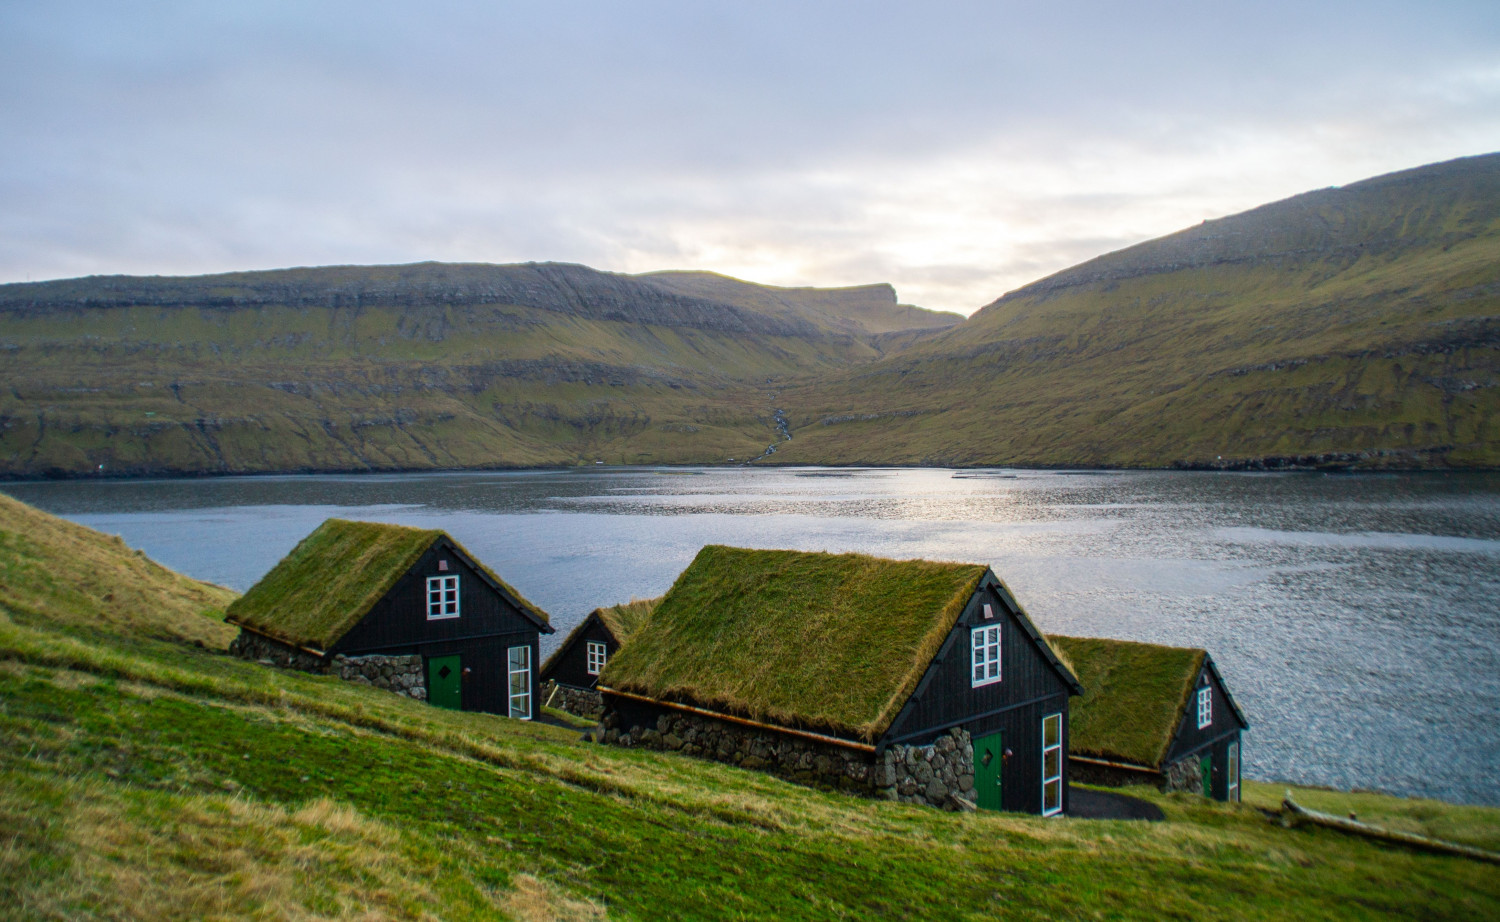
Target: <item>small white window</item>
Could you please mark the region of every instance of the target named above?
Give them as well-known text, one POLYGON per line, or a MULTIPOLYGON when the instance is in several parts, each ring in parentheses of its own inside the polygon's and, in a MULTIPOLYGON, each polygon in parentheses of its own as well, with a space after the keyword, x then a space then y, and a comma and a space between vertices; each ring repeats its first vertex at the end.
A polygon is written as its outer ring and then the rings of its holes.
POLYGON ((518 646, 509 648, 508 661, 509 689, 509 717, 529 720, 531 716, 531 646, 518 646))
POLYGON ((1197 728, 1202 729, 1208 727, 1212 722, 1212 708, 1211 687, 1206 686, 1198 690, 1197 705, 1197 728))
POLYGON ((1237 803, 1240 799, 1240 755, 1238 741, 1229 745, 1227 753, 1227 801, 1237 803))
POLYGON ((605 664, 607 656, 607 648, 605 643, 589 641, 586 648, 587 666, 587 674, 592 675, 600 675, 605 664))
POLYGON ((427 619, 431 620, 460 617, 458 576, 439 576, 426 579, 427 597, 427 619))
POLYGON ((1042 816, 1058 815, 1062 810, 1063 786, 1062 782, 1063 768, 1061 713, 1043 717, 1042 725, 1042 816))
POLYGON ((971 631, 972 666, 971 687, 977 687, 1001 681, 1001 627, 978 627, 971 631))

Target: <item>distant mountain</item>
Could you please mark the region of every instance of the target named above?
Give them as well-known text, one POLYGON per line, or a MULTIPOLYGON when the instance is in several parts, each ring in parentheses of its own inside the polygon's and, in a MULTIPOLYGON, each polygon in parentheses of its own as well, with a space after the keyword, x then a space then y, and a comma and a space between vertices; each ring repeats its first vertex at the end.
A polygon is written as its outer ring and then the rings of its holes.
POLYGON ((0 286, 0 383, 0 474, 15 476, 474 467, 636 461, 711 461, 756 456, 777 436, 765 381, 875 360, 892 333, 919 337, 963 319, 897 304, 890 286, 832 290, 770 288, 708 274, 622 275, 564 264, 422 265, 306 268, 179 278, 111 276, 0 286))
POLYGON ((1256 467, 1303 466, 1500 467, 1500 154, 1443 163, 1305 194, 1102 256, 1007 294, 962 324, 875 363, 822 376, 785 394, 794 440, 776 455, 778 461, 970 464, 1256 467))

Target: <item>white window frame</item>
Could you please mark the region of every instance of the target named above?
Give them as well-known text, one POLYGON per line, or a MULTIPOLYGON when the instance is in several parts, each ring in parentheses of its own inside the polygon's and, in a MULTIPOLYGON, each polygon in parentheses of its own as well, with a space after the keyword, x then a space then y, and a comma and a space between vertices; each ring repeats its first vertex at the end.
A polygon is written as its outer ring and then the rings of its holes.
POLYGON ((1045 817, 1061 814, 1063 807, 1063 793, 1064 787, 1062 779, 1065 772, 1064 766, 1062 713, 1043 716, 1042 720, 1041 737, 1042 747, 1041 776, 1041 815, 1045 817), (1050 777, 1047 773, 1048 752, 1057 751, 1057 774, 1050 777), (1056 722, 1056 742, 1051 745, 1047 744, 1048 722, 1056 722), (1056 803, 1048 807, 1048 785, 1056 783, 1056 803))
POLYGON ((507 686, 509 706, 508 717, 526 720, 531 719, 531 685, 531 645, 509 647, 507 658, 507 686), (522 679, 524 691, 516 691, 518 677, 522 679))
POLYGON ((459 580, 456 574, 452 575, 428 577, 426 581, 426 604, 427 620, 438 620, 458 618, 460 614, 459 580))
POLYGON ((1227 754, 1227 801, 1232 802, 1240 802, 1240 748, 1239 741, 1229 743, 1227 754))
POLYGON ((1212 689, 1210 685, 1206 685, 1198 690, 1197 705, 1197 729, 1203 729, 1209 727, 1212 723, 1212 689))
POLYGON ((1002 681, 1001 658, 1001 625, 986 625, 971 629, 971 687, 980 687, 1002 681))
POLYGON ((586 671, 588 675, 596 676, 600 674, 607 660, 607 646, 604 642, 592 641, 586 641, 586 671))

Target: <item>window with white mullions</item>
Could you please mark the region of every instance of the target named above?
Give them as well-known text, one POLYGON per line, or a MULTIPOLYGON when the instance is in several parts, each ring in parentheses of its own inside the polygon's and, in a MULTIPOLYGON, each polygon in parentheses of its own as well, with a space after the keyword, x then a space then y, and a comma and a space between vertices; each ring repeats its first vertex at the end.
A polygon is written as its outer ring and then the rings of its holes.
POLYGON ((972 667, 971 686, 976 687, 1001 681, 1001 628, 997 626, 974 628, 971 632, 972 667))
POLYGON ((1212 702, 1211 687, 1206 686, 1198 690, 1197 697, 1197 729, 1207 728, 1212 722, 1212 702))
POLYGON ((1063 770, 1062 735, 1061 713, 1045 716, 1042 721, 1042 816, 1058 815, 1062 810, 1063 794, 1062 774, 1063 770))
POLYGON ((426 578, 427 598, 427 620, 460 617, 458 576, 440 576, 426 578))
POLYGON ((531 646, 518 646, 509 648, 508 655, 509 695, 509 716, 513 718, 527 719, 531 718, 531 646))
POLYGON ((586 647, 586 670, 588 675, 599 675, 604 667, 607 657, 607 648, 605 643, 589 641, 586 647))

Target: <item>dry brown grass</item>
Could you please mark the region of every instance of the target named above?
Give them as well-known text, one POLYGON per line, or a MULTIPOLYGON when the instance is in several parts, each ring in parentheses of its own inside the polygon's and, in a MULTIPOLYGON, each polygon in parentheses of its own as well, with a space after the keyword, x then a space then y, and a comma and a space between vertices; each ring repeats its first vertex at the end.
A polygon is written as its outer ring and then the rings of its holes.
POLYGON ((532 875, 522 873, 513 878, 514 889, 506 894, 499 904, 509 917, 526 922, 587 922, 606 919, 608 915, 605 909, 592 901, 575 898, 556 885, 532 875))

